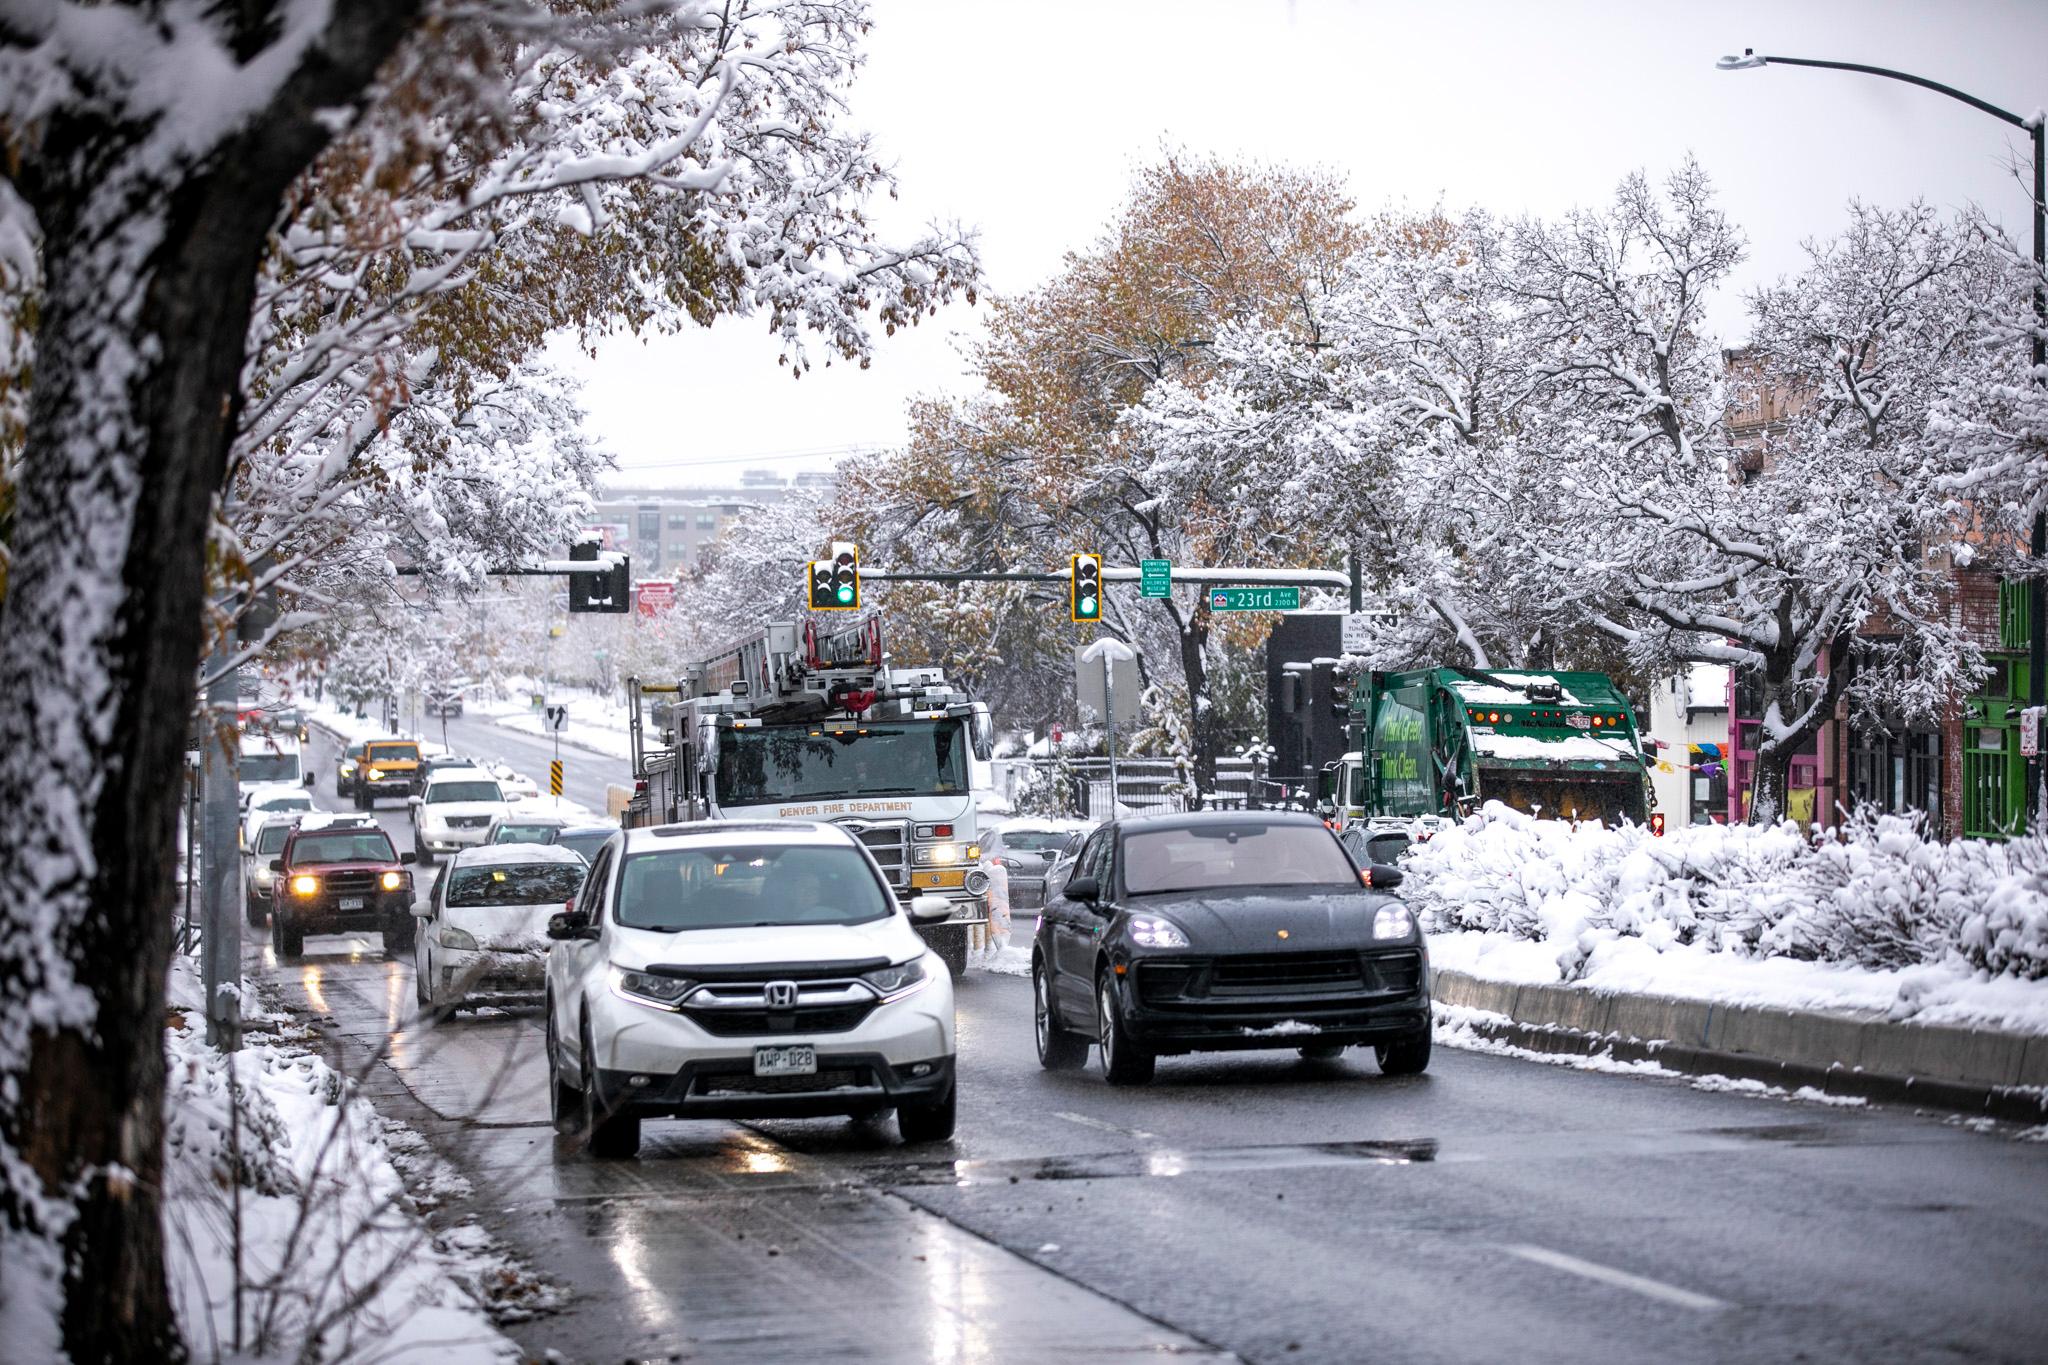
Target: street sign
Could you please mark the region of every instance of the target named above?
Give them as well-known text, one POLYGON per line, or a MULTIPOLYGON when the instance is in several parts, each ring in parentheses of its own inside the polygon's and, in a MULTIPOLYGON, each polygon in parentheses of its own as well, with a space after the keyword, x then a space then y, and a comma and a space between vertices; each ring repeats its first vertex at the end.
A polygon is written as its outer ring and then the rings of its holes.
POLYGON ((1077 698, 1084 715, 1111 722, 1131 722, 1137 718, 1139 707, 1139 673, 1135 654, 1120 642, 1106 637, 1090 645, 1075 647, 1077 698))
POLYGON ((1163 559, 1142 559, 1140 563, 1140 597, 1146 599, 1162 599, 1171 597, 1171 561, 1163 559))
POLYGON ((567 709, 565 704, 547 704, 544 713, 547 729, 556 732, 560 732, 566 729, 567 717, 567 709))
POLYGON ((549 771, 550 795, 558 798, 563 795, 564 775, 564 764, 562 760, 556 759, 551 761, 549 771))
POLYGON ((1351 612, 1343 617, 1341 631, 1341 649, 1346 654, 1364 654, 1371 650, 1377 628, 1384 623, 1373 614, 1361 612, 1351 612))
POLYGON ((1234 587, 1213 589, 1210 594, 1210 605, 1213 611, 1286 611, 1299 609, 1300 603, 1300 589, 1296 587, 1276 586, 1272 587, 1234 587))
POLYGON ((672 609, 675 599, 676 585, 673 580, 643 580, 637 587, 637 607, 641 614, 651 616, 672 609))

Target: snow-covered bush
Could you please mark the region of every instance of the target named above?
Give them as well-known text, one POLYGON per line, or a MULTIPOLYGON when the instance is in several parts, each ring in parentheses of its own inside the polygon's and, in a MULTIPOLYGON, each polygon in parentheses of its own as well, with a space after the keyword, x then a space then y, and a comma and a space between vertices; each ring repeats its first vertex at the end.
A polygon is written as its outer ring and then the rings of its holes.
POLYGON ((1892 968, 1939 960, 1953 952, 1992 974, 2048 977, 2048 849, 2041 841, 1941 843, 1928 837, 1921 816, 1859 816, 1844 827, 1811 839, 1789 822, 1771 828, 1702 826, 1658 838, 1639 826, 1610 830, 1535 819, 1490 802, 1482 813, 1414 848, 1406 860, 1408 898, 1435 928, 1483 930, 1555 944, 1561 976, 1575 978, 1601 940, 1636 936, 1657 947, 1692 944, 1754 957, 1778 956, 1892 968))

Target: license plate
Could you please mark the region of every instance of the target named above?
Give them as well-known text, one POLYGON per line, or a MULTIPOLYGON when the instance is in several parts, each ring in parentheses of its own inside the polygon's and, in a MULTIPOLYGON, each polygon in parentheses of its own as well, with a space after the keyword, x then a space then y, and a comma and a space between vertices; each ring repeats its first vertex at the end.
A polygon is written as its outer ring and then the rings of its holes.
POLYGON ((357 897, 342 897, 337 900, 338 908, 342 910, 354 910, 364 908, 364 897, 357 897))
POLYGON ((817 1070, 815 1047, 811 1045, 757 1047, 754 1052, 754 1074, 759 1077, 814 1074, 817 1070))

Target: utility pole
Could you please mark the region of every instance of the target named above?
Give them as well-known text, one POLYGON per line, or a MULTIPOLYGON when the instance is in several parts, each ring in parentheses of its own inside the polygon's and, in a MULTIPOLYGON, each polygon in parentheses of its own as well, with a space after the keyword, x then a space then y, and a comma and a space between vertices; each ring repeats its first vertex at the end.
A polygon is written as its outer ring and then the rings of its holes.
POLYGON ((239 668, 230 666, 235 651, 233 642, 225 639, 210 658, 209 669, 216 675, 208 687, 201 729, 201 840, 202 844, 201 929, 202 976, 208 1043, 227 1052, 240 1048, 239 986, 241 938, 237 886, 238 742, 233 721, 238 703, 239 668))

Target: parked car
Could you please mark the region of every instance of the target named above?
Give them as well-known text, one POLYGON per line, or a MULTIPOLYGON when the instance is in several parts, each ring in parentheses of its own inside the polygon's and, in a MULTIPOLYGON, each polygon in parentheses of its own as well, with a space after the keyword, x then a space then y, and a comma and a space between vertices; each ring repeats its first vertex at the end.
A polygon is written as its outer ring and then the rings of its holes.
POLYGON ((436 878, 430 897, 413 910, 420 922, 415 944, 416 996, 422 1011, 453 1011, 467 1006, 537 1004, 543 997, 548 923, 579 891, 589 866, 575 851, 543 843, 521 843, 465 849, 455 854, 436 878))
POLYGON ((336 761, 335 786, 337 797, 354 797, 357 793, 356 785, 362 759, 368 746, 363 742, 353 742, 345 745, 338 755, 336 761))
POLYGON ((577 824, 568 826, 557 832, 553 842, 559 845, 570 848, 582 855, 589 862, 594 862, 598 851, 615 834, 619 832, 619 826, 599 824, 577 824))
POLYGON ((535 782, 506 764, 494 763, 487 767, 499 781, 510 801, 535 799, 540 793, 535 782))
POLYGON ((1089 837, 1061 897, 1043 911, 1031 954, 1038 1058, 1047 1069, 1077 1068, 1095 1045, 1104 1075, 1114 1085, 1149 1082, 1159 1055, 1200 1051, 1293 1047, 1309 1058, 1332 1058, 1351 1045, 1372 1045, 1387 1074, 1416 1074, 1428 1067, 1431 1045, 1427 950, 1420 927, 1394 891, 1401 874, 1390 866, 1357 864, 1337 837, 1311 814, 1284 812, 1203 812, 1120 819, 1105 824, 1089 837))
POLYGON ((568 822, 562 817, 550 814, 519 811, 496 816, 487 828, 483 844, 488 845, 523 843, 530 844, 551 844, 568 822))
POLYGON ((436 855, 483 844, 493 818, 509 813, 509 802, 498 781, 485 770, 477 768, 439 768, 427 778, 423 793, 410 798, 414 850, 421 863, 431 863, 436 855))
POLYGON ((412 796, 419 792, 422 780, 420 772, 422 761, 418 742, 410 740, 379 739, 369 741, 355 777, 355 798, 358 809, 370 809, 380 797, 397 795, 412 796))
POLYGON ((412 879, 405 866, 413 861, 411 854, 400 856, 382 828, 352 825, 309 829, 301 827, 290 832, 278 857, 268 865, 275 878, 271 916, 272 944, 280 960, 295 961, 302 955, 305 936, 361 931, 380 932, 387 954, 409 953, 413 946, 412 879))
POLYGON ((550 922, 545 1015, 551 1106, 558 1128, 581 1132, 594 1155, 627 1156, 638 1150, 642 1120, 651 1117, 754 1117, 873 1113, 894 1108, 906 1142, 950 1139, 956 1115, 954 1003, 950 973, 915 930, 913 919, 942 919, 952 908, 942 896, 921 896, 902 909, 874 857, 840 826, 796 821, 673 824, 613 832, 570 907, 550 922))
POLYGON ((1038 910, 1045 902, 1045 879, 1060 853, 1091 827, 1089 822, 1072 820, 1022 819, 1009 821, 982 842, 983 860, 1002 867, 1006 874, 1011 911, 1038 910))
POLYGON ((296 815, 288 813, 266 815, 248 836, 243 857, 245 917, 249 926, 260 927, 267 925, 277 876, 271 864, 282 853, 285 842, 298 823, 296 815))

